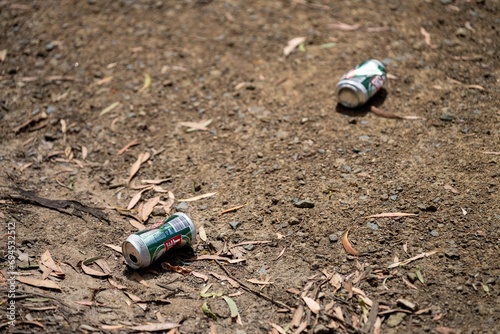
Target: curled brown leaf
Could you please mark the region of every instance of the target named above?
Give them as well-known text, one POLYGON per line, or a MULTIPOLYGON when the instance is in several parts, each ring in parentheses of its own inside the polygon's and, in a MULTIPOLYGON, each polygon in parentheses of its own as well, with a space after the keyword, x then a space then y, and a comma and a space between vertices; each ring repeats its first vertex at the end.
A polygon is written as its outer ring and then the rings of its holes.
POLYGON ((349 240, 348 241, 348 236, 349 230, 346 230, 346 231, 343 236, 342 241, 344 248, 348 253, 355 256, 359 256, 362 254, 353 248, 349 240))

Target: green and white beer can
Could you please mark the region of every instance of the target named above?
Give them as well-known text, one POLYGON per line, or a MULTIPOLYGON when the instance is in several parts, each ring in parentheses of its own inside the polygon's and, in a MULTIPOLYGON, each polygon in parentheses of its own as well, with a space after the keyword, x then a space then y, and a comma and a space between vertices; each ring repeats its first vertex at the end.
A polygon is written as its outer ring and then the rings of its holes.
POLYGON ((190 243, 195 243, 196 231, 195 226, 190 218, 186 214, 178 212, 167 218, 163 222, 159 222, 146 229, 140 231, 129 236, 122 245, 122 252, 127 264, 133 269, 137 269, 147 267, 170 249, 182 247, 190 243))
POLYGON ((350 108, 358 107, 364 104, 382 88, 386 80, 386 70, 384 66, 380 61, 373 59, 361 63, 351 70, 342 76, 341 80, 337 83, 336 92, 338 102, 344 106, 350 108))

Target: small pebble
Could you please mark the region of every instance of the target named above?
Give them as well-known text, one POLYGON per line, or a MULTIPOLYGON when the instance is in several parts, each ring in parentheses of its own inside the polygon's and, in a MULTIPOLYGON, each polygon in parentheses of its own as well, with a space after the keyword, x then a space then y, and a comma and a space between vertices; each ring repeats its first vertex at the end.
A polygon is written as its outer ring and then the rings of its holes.
POLYGON ((350 173, 352 171, 352 167, 348 165, 343 165, 342 168, 343 171, 347 173, 350 173))
POLYGON ((396 201, 398 197, 397 195, 392 195, 389 197, 392 201, 396 201))
POLYGON ((450 248, 445 251, 445 256, 450 259, 455 260, 461 259, 460 258, 460 251, 456 248, 450 248))
POLYGON ((56 107, 51 105, 47 107, 46 112, 49 114, 54 113, 56 111, 56 107))
POLYGON ((401 312, 397 312, 390 315, 386 322, 386 325, 389 327, 395 327, 399 325, 404 319, 406 315, 406 313, 401 312))
POLYGON ((234 222, 230 222, 229 225, 230 225, 232 229, 237 229, 241 224, 241 223, 237 221, 232 221, 234 222))
POLYGON ((298 208, 314 208, 315 205, 314 202, 308 200, 304 200, 298 199, 299 200, 294 201, 294 206, 298 208))
POLYGON ((338 236, 335 234, 330 234, 329 237, 329 241, 332 243, 334 243, 338 241, 338 236))
POLYGON ((208 207, 207 205, 200 205, 199 208, 200 211, 203 211, 209 208, 208 207))
POLYGON ((405 299, 398 299, 397 302, 398 305, 411 311, 415 311, 418 309, 416 304, 412 302, 405 299))
POLYGON ((449 114, 443 114, 438 118, 442 121, 450 122, 455 120, 457 118, 453 115, 449 114))
POLYGON ((430 232, 431 236, 436 237, 440 236, 439 235, 438 231, 434 230, 433 230, 430 232))
POLYGON ((299 219, 295 217, 291 217, 288 221, 289 224, 292 225, 296 225, 300 223, 300 220, 299 219))
POLYGON ((249 245, 244 245, 243 248, 248 251, 251 251, 255 249, 255 245, 251 244, 247 244, 249 245))
POLYGON ((371 137, 370 139, 370 136, 364 135, 362 136, 361 136, 357 139, 364 141, 370 141, 371 137))
POLYGON ((440 0, 440 1, 443 5, 447 5, 452 3, 454 1, 452 0, 440 0))
POLYGON ((374 230, 378 230, 379 228, 379 227, 376 223, 370 222, 366 224, 368 225, 367 226, 371 229, 374 230))
POLYGON ((188 203, 186 202, 182 202, 178 204, 175 208, 176 210, 180 212, 184 212, 185 213, 188 209, 188 203))
POLYGON ((416 274, 412 272, 408 272, 410 273, 407 273, 407 277, 410 282, 412 283, 416 282, 417 278, 416 274))
POLYGON ((455 33, 456 36, 461 37, 465 37, 467 34, 467 30, 464 28, 458 28, 455 33))

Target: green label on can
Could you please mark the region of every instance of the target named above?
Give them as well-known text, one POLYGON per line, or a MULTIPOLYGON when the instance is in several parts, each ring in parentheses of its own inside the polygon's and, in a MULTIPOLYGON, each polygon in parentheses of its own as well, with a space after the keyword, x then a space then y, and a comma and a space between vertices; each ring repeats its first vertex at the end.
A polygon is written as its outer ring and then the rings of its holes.
POLYGON ((356 81, 362 84, 365 88, 367 92, 369 97, 373 96, 383 85, 386 79, 386 71, 384 67, 381 63, 372 60, 368 60, 363 62, 358 65, 353 69, 346 73, 342 78, 356 81))
POLYGON ((161 256, 168 250, 175 247, 181 247, 191 242, 193 238, 194 227, 191 221, 186 216, 178 214, 174 214, 163 222, 158 222, 147 229, 134 233, 140 237, 148 249, 149 253, 151 256, 151 263, 161 256))

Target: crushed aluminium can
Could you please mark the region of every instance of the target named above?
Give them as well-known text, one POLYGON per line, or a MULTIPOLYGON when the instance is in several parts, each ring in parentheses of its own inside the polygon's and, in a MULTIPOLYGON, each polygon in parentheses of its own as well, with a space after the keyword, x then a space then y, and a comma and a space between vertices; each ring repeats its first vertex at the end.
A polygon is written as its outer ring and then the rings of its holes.
POLYGON ((386 80, 386 70, 384 66, 380 61, 373 59, 361 63, 351 70, 342 76, 341 80, 337 83, 336 92, 338 102, 344 106, 350 108, 358 107, 364 104, 381 89, 386 80))
POLYGON ((195 226, 189 217, 183 213, 178 212, 167 218, 163 222, 161 221, 145 229, 130 235, 122 245, 122 252, 128 266, 134 269, 147 267, 170 249, 184 246, 195 241, 196 233, 195 226))

